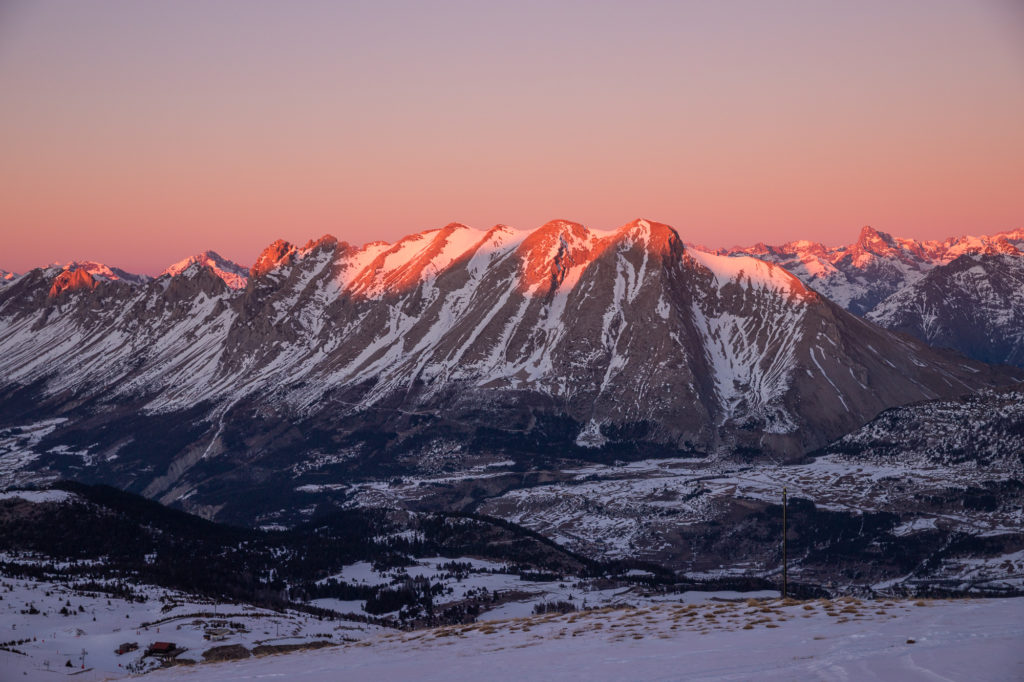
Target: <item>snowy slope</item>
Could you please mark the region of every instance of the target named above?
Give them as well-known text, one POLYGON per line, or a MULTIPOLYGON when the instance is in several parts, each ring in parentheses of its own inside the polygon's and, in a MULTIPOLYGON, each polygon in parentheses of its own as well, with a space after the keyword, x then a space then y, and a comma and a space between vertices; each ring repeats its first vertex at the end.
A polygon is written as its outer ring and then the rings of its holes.
POLYGON ((315 641, 337 642, 361 640, 381 633, 382 627, 347 621, 324 622, 309 614, 290 610, 275 611, 237 603, 218 604, 199 597, 146 584, 131 584, 132 599, 91 589, 87 582, 41 581, 0 576, 0 631, 10 650, 0 650, 0 680, 48 680, 67 675, 84 682, 119 679, 160 667, 158 659, 143 656, 148 646, 157 641, 169 641, 186 650, 180 657, 203 661, 201 653, 213 647, 234 644, 251 648, 263 645, 308 644, 315 641), (207 629, 227 625, 230 633, 222 642, 211 642, 203 638, 207 629), (116 653, 122 643, 136 643, 139 648, 122 654, 116 653))
POLYGON ((846 679, 869 680, 1015 680, 1024 665, 1024 650, 1018 645, 1024 636, 1024 599, 986 601, 864 602, 856 600, 833 602, 706 602, 694 605, 667 604, 634 610, 600 611, 480 624, 382 636, 338 648, 229 663, 180 668, 153 673, 153 680, 226 681, 281 677, 302 682, 316 682, 342 678, 443 681, 548 679, 581 680, 739 680, 846 679))
POLYGON ((750 679, 1013 680, 1024 661, 1019 643, 1024 635, 1024 599, 917 600, 840 598, 835 600, 785 601, 751 593, 690 593, 637 601, 639 607, 617 607, 538 616, 489 616, 476 623, 410 631, 393 630, 346 620, 322 620, 298 611, 273 611, 235 603, 214 603, 185 594, 144 585, 132 585, 133 599, 105 594, 74 583, 1 578, 0 627, 11 638, 0 653, 0 678, 37 681, 68 674, 85 681, 126 679, 134 672, 149 671, 146 680, 251 680, 279 678, 310 682, 341 679, 406 680, 556 679, 601 680, 750 679), (181 650, 176 667, 160 670, 158 660, 142 654, 155 641, 171 641, 181 650), (245 647, 242 660, 206 663, 202 654, 221 646, 245 647), (273 646, 306 645, 324 643, 326 648, 267 655, 273 646), (226 632, 222 641, 206 640, 203 635, 217 626, 226 632), (120 655, 115 651, 126 641, 140 648, 120 655))

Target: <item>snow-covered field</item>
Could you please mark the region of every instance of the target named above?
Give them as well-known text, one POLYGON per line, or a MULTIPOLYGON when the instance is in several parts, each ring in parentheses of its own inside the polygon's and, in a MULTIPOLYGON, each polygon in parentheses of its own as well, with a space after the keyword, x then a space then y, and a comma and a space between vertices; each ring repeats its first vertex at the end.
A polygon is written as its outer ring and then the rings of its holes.
MULTIPOLYGON (((113 680, 148 671, 147 679, 203 681, 283 679, 310 682, 341 679, 382 680, 628 679, 633 680, 707 679, 944 680, 1024 680, 1024 599, 909 600, 844 598, 801 602, 780 600, 776 592, 705 592, 661 593, 634 584, 602 589, 583 580, 523 580, 499 563, 471 558, 427 558, 412 566, 377 571, 367 562, 351 564, 334 577, 352 584, 389 584, 402 576, 427 578, 444 586, 435 608, 488 592, 503 598, 483 601, 479 622, 406 632, 347 620, 325 620, 297 611, 277 612, 242 604, 215 603, 174 591, 143 585, 129 585, 132 594, 120 599, 90 585, 0 577, 0 680, 47 680, 63 674, 82 680, 113 680), (181 650, 172 669, 159 669, 161 660, 143 653, 151 644, 171 641, 181 650), (231 644, 245 649, 242 660, 204 663, 204 652, 231 644), (564 614, 533 615, 533 607, 542 602, 570 602, 580 610, 564 614), (323 649, 268 654, 258 647, 323 643, 323 649), (124 643, 137 643, 138 649, 120 654, 115 651, 124 643)), ((330 609, 360 611, 362 602, 313 601, 330 609)), ((0 555, 0 560, 27 567, 34 564, 25 556, 0 555)), ((627 573, 642 578, 643 570, 627 573)))
POLYGON ((277 612, 241 604, 213 604, 170 590, 148 586, 132 586, 133 591, 145 601, 122 599, 83 587, 57 583, 0 577, 0 680, 39 680, 74 674, 74 679, 84 682, 117 678, 156 667, 160 662, 152 657, 143 658, 146 648, 158 641, 170 642, 185 650, 179 658, 203 661, 202 653, 216 646, 239 644, 246 646, 299 644, 317 641, 337 642, 360 639, 384 631, 380 627, 345 621, 322 621, 306 613, 291 611, 277 612), (205 640, 207 630, 219 627, 229 631, 221 641, 205 640), (120 655, 116 651, 123 643, 137 643, 138 649, 120 655))
POLYGON ((949 601, 863 601, 848 600, 808 602, 752 601, 663 604, 636 609, 598 611, 480 623, 405 633, 390 633, 327 649, 232 662, 173 668, 152 674, 152 681, 183 680, 190 682, 281 679, 309 682, 341 680, 408 680, 431 681, 552 679, 567 680, 970 680, 1024 680, 1024 599, 949 601))

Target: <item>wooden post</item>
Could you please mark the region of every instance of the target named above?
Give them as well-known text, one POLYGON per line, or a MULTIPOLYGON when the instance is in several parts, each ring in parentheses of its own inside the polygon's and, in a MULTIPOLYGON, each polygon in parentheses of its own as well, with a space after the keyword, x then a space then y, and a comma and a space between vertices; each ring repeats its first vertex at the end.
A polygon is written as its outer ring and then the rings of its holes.
POLYGON ((783 574, 782 597, 787 599, 788 587, 787 535, 787 490, 784 486, 782 498, 782 532, 783 536, 782 540, 783 556, 782 566, 783 574))

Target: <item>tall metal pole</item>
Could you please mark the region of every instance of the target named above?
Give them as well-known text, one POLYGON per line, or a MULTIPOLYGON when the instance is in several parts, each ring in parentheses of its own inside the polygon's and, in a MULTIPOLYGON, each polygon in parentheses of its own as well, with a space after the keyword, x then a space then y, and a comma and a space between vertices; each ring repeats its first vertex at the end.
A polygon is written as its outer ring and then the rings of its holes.
POLYGON ((788 572, 787 549, 787 490, 784 486, 782 498, 782 530, 783 536, 782 540, 783 556, 783 574, 782 597, 787 599, 788 587, 788 572))

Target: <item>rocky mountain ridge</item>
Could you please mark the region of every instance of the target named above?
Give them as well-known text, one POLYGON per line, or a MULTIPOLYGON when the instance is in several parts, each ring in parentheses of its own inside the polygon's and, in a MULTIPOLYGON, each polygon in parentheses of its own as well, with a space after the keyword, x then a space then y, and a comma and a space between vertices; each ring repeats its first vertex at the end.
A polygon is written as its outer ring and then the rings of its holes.
MULTIPOLYGON (((252 268, 245 289, 232 289, 209 267, 198 262, 139 285, 120 280, 56 283, 64 275, 34 269, 0 293, 0 418, 10 427, 64 419, 24 455, 26 472, 65 474, 70 469, 169 501, 234 480, 259 485, 309 459, 304 476, 326 476, 331 471, 403 471, 427 465, 438 452, 458 453, 463 447, 528 459, 555 451, 581 457, 635 456, 645 452, 680 452, 700 455, 793 458, 849 432, 890 406, 961 394, 1013 378, 892 334, 839 309, 780 267, 749 257, 725 257, 688 248, 669 226, 639 219, 613 231, 596 231, 568 221, 553 221, 529 233, 499 225, 485 232, 454 223, 388 244, 380 242, 355 247, 328 236, 299 247, 281 241, 270 246, 252 268)), ((193 499, 216 506, 218 494, 193 499)))
POLYGON ((895 293, 868 312, 867 318, 886 328, 915 336, 934 346, 953 348, 972 358, 987 362, 1024 366, 1024 259, 1017 254, 997 253, 983 253, 961 256, 949 263, 932 269, 925 277, 895 293))
POLYGON ((944 240, 920 240, 899 238, 865 225, 854 243, 837 247, 828 247, 818 242, 799 240, 776 246, 759 243, 749 247, 735 247, 718 251, 727 255, 746 254, 782 265, 809 286, 855 314, 864 315, 893 293, 920 280, 932 269, 949 263, 963 255, 988 254, 1024 255, 1024 228, 992 235, 951 237, 944 240))
POLYGON ((722 252, 749 254, 784 266, 800 278, 806 285, 836 301, 849 310, 887 328, 917 337, 930 345, 952 349, 981 362, 1024 366, 1024 342, 1019 331, 1024 305, 1019 294, 1024 263, 1024 229, 981 237, 959 237, 933 241, 903 240, 865 226, 857 243, 832 249, 815 242, 799 241, 777 246, 758 244, 753 247, 728 249, 722 252))

